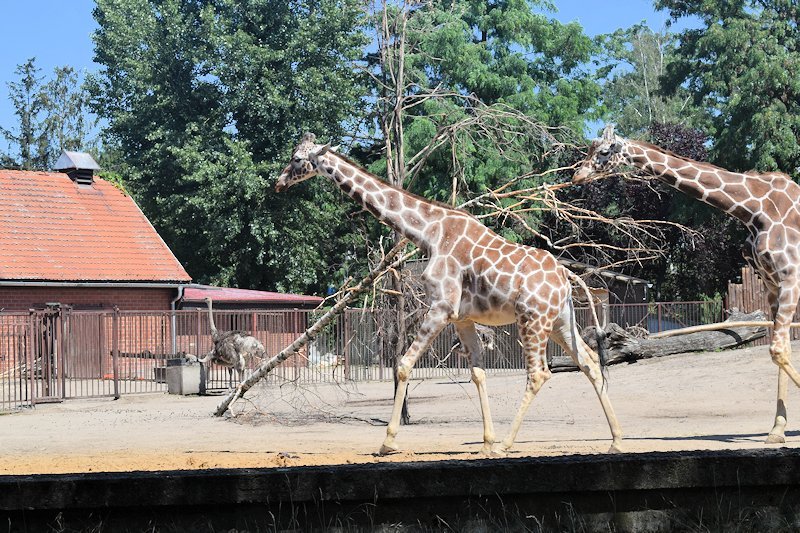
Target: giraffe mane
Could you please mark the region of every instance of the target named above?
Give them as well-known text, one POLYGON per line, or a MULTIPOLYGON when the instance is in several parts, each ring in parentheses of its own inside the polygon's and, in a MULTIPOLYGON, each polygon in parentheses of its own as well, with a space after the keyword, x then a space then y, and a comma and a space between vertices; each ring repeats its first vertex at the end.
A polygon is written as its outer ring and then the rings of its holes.
POLYGON ((699 164, 709 167, 715 170, 719 170, 727 172, 732 172, 730 170, 720 167, 708 162, 695 160, 685 156, 676 153, 672 151, 646 141, 636 140, 633 141, 647 148, 655 150, 667 155, 678 159, 682 161, 699 164))
POLYGON ((775 178, 780 177, 791 180, 791 176, 786 173, 779 171, 774 171, 762 172, 755 169, 751 169, 743 173, 748 176, 761 177, 771 179, 775 178))
POLYGON ((764 172, 753 169, 742 172, 738 172, 720 167, 708 162, 694 160, 671 151, 649 142, 640 140, 629 140, 644 147, 658 151, 666 155, 673 157, 682 161, 699 164, 714 170, 722 171, 731 174, 740 174, 751 177, 761 178, 765 180, 772 180, 776 178, 782 178, 792 180, 792 177, 786 173, 779 171, 770 171, 764 172))
POLYGON ((732 174, 742 174, 747 176, 758 177, 771 180, 777 177, 782 177, 791 180, 792 178, 788 174, 778 171, 761 172, 753 169, 743 172, 737 172, 717 166, 711 163, 703 161, 698 161, 676 153, 649 142, 638 140, 632 140, 646 148, 652 149, 686 162, 701 164, 714 170, 717 170, 732 174))
POLYGON ((437 200, 430 199, 412 192, 389 183, 364 168, 361 164, 339 152, 328 152, 361 170, 365 174, 381 182, 386 186, 420 201, 428 203, 444 209, 457 212, 475 218, 472 214, 462 209, 449 205, 437 200))

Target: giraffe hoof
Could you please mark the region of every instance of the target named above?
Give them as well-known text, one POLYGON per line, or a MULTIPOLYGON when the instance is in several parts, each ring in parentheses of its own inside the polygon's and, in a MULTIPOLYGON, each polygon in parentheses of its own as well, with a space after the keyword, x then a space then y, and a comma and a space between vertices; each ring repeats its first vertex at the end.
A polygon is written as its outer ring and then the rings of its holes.
POLYGON ((484 452, 485 455, 489 457, 498 457, 496 458, 505 457, 508 455, 508 449, 502 445, 495 445, 489 450, 484 452))
POLYGON ((610 454, 623 453, 622 449, 621 444, 617 443, 612 443, 612 444, 606 453, 610 454))
POLYGON ((785 443, 785 436, 781 434, 771 433, 767 436, 765 443, 770 444, 780 444, 785 443))
POLYGON ((384 456, 396 453, 398 453, 399 449, 395 444, 388 444, 384 443, 381 447, 379 451, 379 456, 384 456))

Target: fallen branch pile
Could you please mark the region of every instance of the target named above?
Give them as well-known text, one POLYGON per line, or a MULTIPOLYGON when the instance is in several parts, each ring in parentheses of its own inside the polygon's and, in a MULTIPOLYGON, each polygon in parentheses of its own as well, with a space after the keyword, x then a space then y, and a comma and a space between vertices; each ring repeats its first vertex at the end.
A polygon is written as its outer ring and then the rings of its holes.
POLYGON ((313 340, 318 333, 330 323, 361 293, 372 288, 374 282, 385 272, 390 269, 395 268, 416 252, 410 252, 396 259, 399 252, 404 249, 408 242, 404 239, 387 252, 378 265, 369 272, 355 287, 349 288, 342 298, 316 322, 292 343, 275 356, 262 362, 257 370, 226 397, 214 412, 214 416, 223 416, 231 404, 239 398, 281 363, 300 350, 304 345, 313 340))

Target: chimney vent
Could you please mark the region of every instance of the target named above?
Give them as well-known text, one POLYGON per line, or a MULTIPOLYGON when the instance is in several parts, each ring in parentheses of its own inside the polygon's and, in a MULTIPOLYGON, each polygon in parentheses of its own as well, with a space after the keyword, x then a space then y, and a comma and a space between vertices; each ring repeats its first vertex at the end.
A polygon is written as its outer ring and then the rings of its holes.
POLYGON ((56 163, 54 167, 55 170, 66 173, 71 179, 79 185, 92 186, 94 171, 101 169, 90 154, 86 153, 69 151, 64 150, 56 163))

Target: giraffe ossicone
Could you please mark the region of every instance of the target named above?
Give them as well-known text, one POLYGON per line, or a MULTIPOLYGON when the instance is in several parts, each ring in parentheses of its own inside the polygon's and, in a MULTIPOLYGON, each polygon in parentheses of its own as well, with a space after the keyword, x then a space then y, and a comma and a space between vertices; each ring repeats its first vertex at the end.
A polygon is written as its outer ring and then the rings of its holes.
POLYGON ((422 278, 430 305, 413 342, 399 362, 397 370, 398 382, 391 417, 380 454, 397 451, 396 439, 403 400, 412 368, 434 339, 448 323, 453 323, 463 347, 471 359, 471 377, 477 388, 483 421, 483 453, 502 455, 511 447, 530 403, 550 376, 545 353, 548 339, 552 338, 572 357, 594 386, 612 434, 611 452, 620 450, 622 434, 605 387, 600 358, 579 336, 571 301, 572 287, 570 280, 581 280, 557 262, 550 252, 510 242, 494 233, 469 214, 428 200, 387 184, 327 146, 316 144, 314 135, 306 134, 293 152, 291 160, 278 179, 275 190, 279 192, 317 175, 325 176, 377 218, 415 243, 429 259, 422 278), (507 437, 496 444, 487 391, 482 352, 475 323, 487 325, 517 324, 526 359, 527 381, 524 395, 507 437))
POLYGON ((777 409, 772 429, 766 438, 769 443, 785 443, 786 409, 786 396, 789 377, 800 387, 800 375, 791 362, 790 327, 800 296, 800 186, 787 175, 779 172, 759 173, 755 172, 739 173, 677 155, 646 142, 623 138, 615 134, 613 125, 606 125, 601 137, 592 142, 588 153, 573 177, 573 183, 580 184, 611 173, 621 165, 633 166, 652 178, 657 179, 694 198, 721 210, 742 221, 750 232, 744 251, 745 258, 759 274, 767 289, 774 323, 770 354, 778 369, 777 409))

